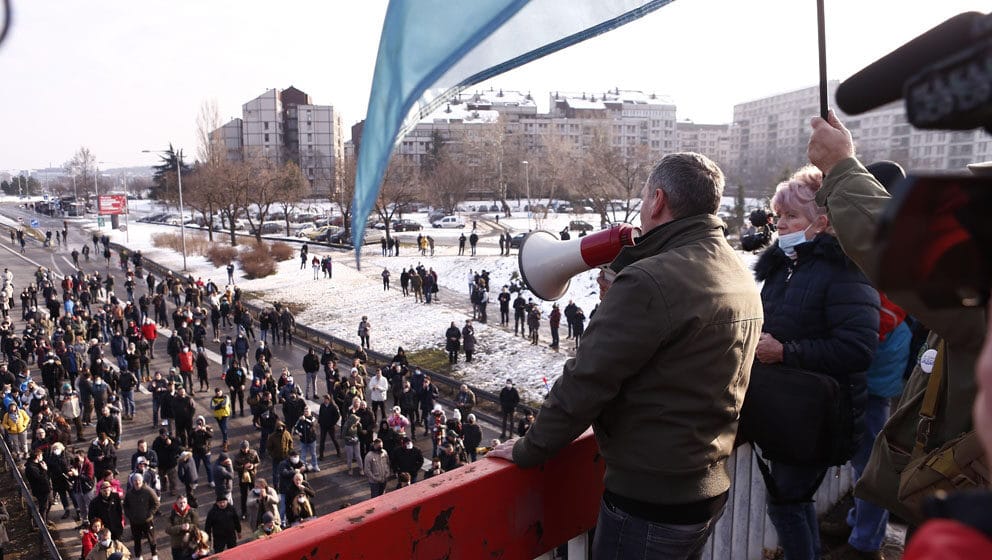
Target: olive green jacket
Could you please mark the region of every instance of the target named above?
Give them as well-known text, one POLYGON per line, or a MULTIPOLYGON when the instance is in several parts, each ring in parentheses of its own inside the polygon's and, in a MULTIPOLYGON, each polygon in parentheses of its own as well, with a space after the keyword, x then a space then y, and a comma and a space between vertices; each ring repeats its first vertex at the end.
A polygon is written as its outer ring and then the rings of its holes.
MULTIPOLYGON (((972 428, 972 407, 976 392, 974 369, 986 333, 985 310, 960 308, 938 309, 930 308, 913 292, 886 292, 886 296, 932 330, 925 347, 934 349, 941 338, 946 342, 946 377, 926 450, 932 450, 972 428)), ((878 278, 878 249, 875 242, 876 225, 890 200, 889 195, 866 169, 852 157, 835 166, 825 178, 816 203, 827 207, 830 221, 845 252, 874 283, 878 278)), ((897 499, 899 476, 909 459, 915 441, 921 406, 929 375, 921 370, 917 356, 917 365, 906 384, 898 405, 876 441, 866 471, 856 486, 856 495, 884 507, 906 519, 917 522, 922 519, 920 512, 908 508, 897 499)))
POLYGON ((754 279, 724 238, 723 223, 713 215, 695 215, 659 226, 637 240, 637 245, 625 248, 610 266, 618 274, 584 334, 575 358, 568 360, 529 432, 514 445, 513 460, 525 468, 549 459, 592 424, 606 466, 605 487, 618 495, 657 504, 683 504, 717 496, 729 490, 730 480, 725 463, 733 448, 738 420, 763 319, 762 305, 754 279))

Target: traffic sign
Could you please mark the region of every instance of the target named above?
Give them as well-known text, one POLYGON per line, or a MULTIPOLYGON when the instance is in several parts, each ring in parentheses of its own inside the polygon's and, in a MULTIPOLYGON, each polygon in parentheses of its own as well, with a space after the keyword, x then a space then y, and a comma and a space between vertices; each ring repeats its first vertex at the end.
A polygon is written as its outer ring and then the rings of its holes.
POLYGON ((99 217, 98 216, 97 221, 98 228, 103 228, 105 225, 105 218, 101 217, 99 217))
POLYGON ((33 228, 37 228, 40 227, 40 222, 36 219, 32 219, 30 222, 30 226, 33 228))

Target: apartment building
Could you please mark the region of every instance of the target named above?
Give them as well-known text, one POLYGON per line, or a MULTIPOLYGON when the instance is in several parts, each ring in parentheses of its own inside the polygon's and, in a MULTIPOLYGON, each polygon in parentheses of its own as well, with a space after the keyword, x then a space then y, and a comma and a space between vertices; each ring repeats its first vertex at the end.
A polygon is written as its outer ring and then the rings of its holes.
POLYGON ((721 169, 726 169, 730 162, 731 128, 729 124, 699 124, 689 121, 677 122, 676 136, 677 140, 677 151, 684 151, 700 153, 705 155, 717 163, 721 169))
POLYGON ((314 194, 330 194, 338 190, 344 156, 344 141, 341 115, 333 106, 314 104, 310 95, 292 86, 283 90, 271 89, 242 105, 242 119, 233 119, 211 134, 224 145, 228 160, 240 160, 247 156, 263 156, 279 166, 290 160, 295 162, 309 182, 314 194))

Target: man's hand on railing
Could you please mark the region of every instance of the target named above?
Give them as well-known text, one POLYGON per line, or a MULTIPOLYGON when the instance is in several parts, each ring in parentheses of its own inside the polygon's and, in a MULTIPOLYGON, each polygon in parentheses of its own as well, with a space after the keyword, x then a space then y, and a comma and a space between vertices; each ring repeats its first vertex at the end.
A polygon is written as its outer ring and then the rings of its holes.
POLYGON ((513 462, 513 448, 515 443, 518 438, 513 438, 501 443, 486 454, 485 457, 490 458, 507 460, 508 461, 513 462))

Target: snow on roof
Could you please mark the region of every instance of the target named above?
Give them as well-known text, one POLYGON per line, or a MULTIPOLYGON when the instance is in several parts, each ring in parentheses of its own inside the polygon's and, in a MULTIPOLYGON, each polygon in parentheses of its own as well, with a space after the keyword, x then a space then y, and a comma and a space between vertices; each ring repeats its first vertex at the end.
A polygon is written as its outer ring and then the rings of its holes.
POLYGON ((606 108, 604 103, 600 101, 596 101, 594 102, 587 99, 577 98, 567 98, 565 101, 571 108, 583 110, 602 110, 606 108))
POLYGON ((433 123, 456 122, 484 124, 497 122, 499 117, 499 112, 495 110, 469 110, 465 104, 447 104, 420 121, 422 123, 433 123))

